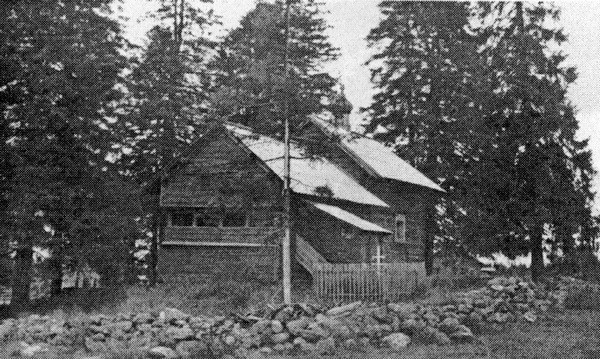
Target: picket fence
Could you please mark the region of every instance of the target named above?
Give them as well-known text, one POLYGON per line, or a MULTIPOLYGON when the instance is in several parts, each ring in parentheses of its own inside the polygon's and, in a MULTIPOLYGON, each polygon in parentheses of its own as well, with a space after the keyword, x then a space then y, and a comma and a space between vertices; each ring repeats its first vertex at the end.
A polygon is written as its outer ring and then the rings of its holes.
POLYGON ((390 263, 378 265, 366 263, 341 264, 335 263, 320 263, 314 264, 313 275, 313 283, 315 294, 324 300, 336 303, 352 302, 357 300, 381 302, 386 301, 399 301, 415 293, 418 289, 427 285, 427 281, 424 262, 414 262, 412 263, 390 263))

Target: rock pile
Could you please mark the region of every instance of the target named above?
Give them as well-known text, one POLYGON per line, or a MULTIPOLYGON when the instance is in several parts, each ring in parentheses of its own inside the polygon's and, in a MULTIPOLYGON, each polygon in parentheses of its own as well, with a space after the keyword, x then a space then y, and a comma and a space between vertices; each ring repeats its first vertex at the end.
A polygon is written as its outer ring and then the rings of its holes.
POLYGON ((66 321, 46 316, 33 315, 17 320, 7 320, 0 324, 0 341, 20 342, 21 355, 47 350, 72 350, 75 346, 91 353, 100 353, 124 349, 137 349, 145 351, 154 358, 217 357, 226 354, 244 358, 249 351, 298 353, 307 352, 326 354, 341 348, 348 350, 361 350, 369 346, 387 347, 399 351, 413 342, 444 345, 454 342, 466 342, 474 340, 474 334, 489 327, 496 327, 511 321, 535 322, 539 314, 562 303, 569 281, 562 281, 552 288, 536 286, 519 278, 498 277, 489 281, 487 287, 458 294, 442 304, 410 303, 391 303, 386 305, 368 304, 357 302, 327 309, 302 303, 265 309, 248 315, 220 316, 215 317, 191 316, 177 309, 167 308, 157 313, 145 312, 110 316, 97 315, 66 321))

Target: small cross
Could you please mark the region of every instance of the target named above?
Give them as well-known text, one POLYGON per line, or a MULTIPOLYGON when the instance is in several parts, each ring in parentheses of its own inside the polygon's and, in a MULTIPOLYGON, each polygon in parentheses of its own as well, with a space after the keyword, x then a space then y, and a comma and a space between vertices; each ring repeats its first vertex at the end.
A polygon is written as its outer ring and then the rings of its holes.
POLYGON ((375 264, 377 267, 379 271, 383 263, 381 261, 387 257, 383 255, 381 251, 381 247, 380 243, 378 243, 376 249, 376 255, 371 258, 377 262, 375 264))

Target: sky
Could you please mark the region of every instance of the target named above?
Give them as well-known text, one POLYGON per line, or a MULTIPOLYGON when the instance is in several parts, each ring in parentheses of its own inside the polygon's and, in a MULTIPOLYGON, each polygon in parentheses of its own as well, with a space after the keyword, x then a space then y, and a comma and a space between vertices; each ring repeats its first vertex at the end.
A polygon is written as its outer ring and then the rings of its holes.
MULTIPOLYGON (((593 155, 594 167, 600 171, 600 103, 600 23, 600 1, 555 1, 562 10, 562 17, 560 23, 570 38, 563 48, 569 56, 568 63, 577 67, 579 75, 577 82, 569 89, 569 96, 578 110, 577 118, 580 125, 579 138, 588 138, 593 155)), ((369 105, 373 91, 370 81, 369 69, 365 64, 371 54, 365 39, 370 29, 376 26, 380 17, 376 0, 323 0, 325 8, 329 12, 325 17, 331 27, 329 34, 332 44, 340 49, 340 58, 325 68, 340 80, 345 87, 346 95, 354 107, 351 119, 355 125, 362 120, 358 109, 369 105)), ((126 34, 135 42, 142 42, 148 27, 147 22, 137 20, 148 11, 153 11, 148 0, 123 0, 123 14, 130 19, 126 23, 126 34)), ((214 12, 220 17, 225 29, 235 28, 244 14, 254 7, 256 0, 214 0, 214 12)), ((596 179, 596 190, 600 192, 600 174, 596 179)), ((596 203, 596 209, 600 211, 600 203, 596 203)))

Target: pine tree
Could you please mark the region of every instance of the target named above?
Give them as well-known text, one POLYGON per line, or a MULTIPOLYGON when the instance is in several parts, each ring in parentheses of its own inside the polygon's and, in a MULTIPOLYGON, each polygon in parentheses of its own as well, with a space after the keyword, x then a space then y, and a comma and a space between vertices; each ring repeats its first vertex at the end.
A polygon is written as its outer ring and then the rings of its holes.
MULTIPOLYGON (((33 246, 49 246, 55 258, 62 247, 74 257, 83 258, 80 254, 87 249, 72 242, 72 230, 81 222, 83 213, 96 210, 94 203, 100 203, 105 199, 98 193, 111 184, 103 182, 108 166, 104 158, 110 151, 114 104, 121 95, 118 86, 126 60, 120 52, 124 43, 118 23, 110 17, 110 1, 96 0, 83 2, 25 1, 1 3, 2 24, 0 29, 3 40, 2 47, 3 60, 10 63, 11 72, 2 74, 0 86, 2 97, 2 129, 9 132, 4 138, 3 149, 10 153, 10 175, 4 191, 9 222, 6 239, 16 250, 16 262, 13 274, 13 305, 18 308, 26 306, 29 300, 29 284, 32 261, 33 246)), ((60 281, 62 260, 55 263, 56 277, 60 281)), ((112 239, 105 237, 104 246, 113 246, 112 239)), ((96 254, 98 258, 106 256, 105 252, 96 254)), ((110 263, 117 266, 122 263, 115 261, 110 263)), ((86 257, 85 261, 96 260, 86 257)))
POLYGON ((443 218, 438 219, 442 225, 438 236, 450 245, 454 244, 455 230, 463 202, 463 192, 471 189, 465 187, 465 178, 470 175, 470 154, 478 148, 472 129, 478 119, 480 107, 476 100, 482 88, 482 66, 477 52, 478 42, 469 25, 471 11, 468 3, 450 2, 408 2, 384 1, 379 4, 383 17, 379 24, 371 30, 367 38, 370 47, 376 52, 369 62, 372 68, 371 76, 377 90, 370 106, 366 109, 369 120, 367 131, 376 134, 376 138, 395 147, 400 157, 410 160, 412 165, 440 183, 448 191, 439 204, 443 210, 443 218))
POLYGON ((479 186, 479 193, 474 201, 478 209, 477 215, 468 218, 480 220, 479 228, 488 230, 470 237, 490 251, 500 249, 511 257, 531 253, 532 278, 538 279, 543 271, 543 255, 545 246, 550 246, 550 251, 568 253, 575 245, 575 236, 583 245, 590 244, 595 232, 595 221, 591 214, 592 191, 591 182, 594 173, 587 141, 579 141, 575 137, 578 126, 575 116, 575 109, 566 96, 568 87, 576 78, 576 68, 564 66, 565 55, 560 50, 560 46, 566 39, 564 32, 556 26, 560 13, 556 7, 545 3, 534 4, 516 3, 480 4, 480 18, 484 20, 480 33, 487 45, 482 55, 489 66, 488 82, 492 89, 485 104, 483 123, 479 131, 488 141, 481 151, 479 175, 476 180, 479 186), (550 240, 543 241, 546 234, 550 240))
POLYGON ((231 30, 217 49, 217 56, 213 63, 215 74, 215 91, 211 103, 218 117, 222 117, 251 126, 261 132, 279 136, 283 136, 283 124, 284 102, 288 101, 290 118, 293 128, 304 121, 307 115, 329 109, 339 93, 336 79, 323 70, 323 64, 338 58, 338 49, 332 46, 326 34, 328 26, 323 17, 323 13, 319 2, 314 0, 292 1, 290 8, 288 62, 288 75, 284 71, 284 56, 286 40, 285 2, 279 0, 272 3, 266 2, 258 2, 255 8, 243 17, 238 28, 231 30))

